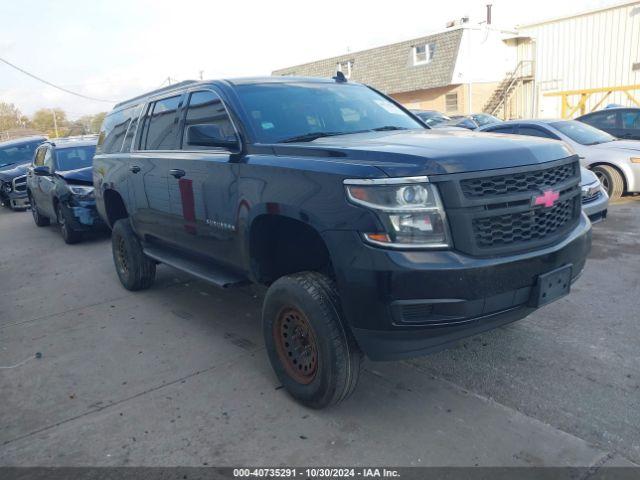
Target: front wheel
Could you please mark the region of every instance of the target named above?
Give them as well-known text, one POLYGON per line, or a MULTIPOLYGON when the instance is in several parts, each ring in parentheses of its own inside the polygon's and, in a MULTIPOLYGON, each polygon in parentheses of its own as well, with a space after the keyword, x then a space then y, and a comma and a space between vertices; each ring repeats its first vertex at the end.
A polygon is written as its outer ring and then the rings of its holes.
POLYGON ((70 244, 74 244, 79 242, 82 237, 82 233, 74 229, 67 217, 61 205, 58 201, 56 204, 56 212, 57 222, 60 228, 61 234, 65 243, 70 244))
POLYGON ((334 282, 327 277, 316 272, 301 272, 278 279, 267 291, 263 308, 263 332, 270 361, 274 370, 280 381, 290 395, 303 404, 313 408, 322 408, 339 403, 353 393, 359 378, 362 355, 342 318, 340 303, 334 282))
POLYGON ((112 232, 112 249, 114 262, 118 276, 122 284, 126 289, 134 291, 148 288, 152 285, 155 278, 156 269, 156 265, 154 261, 145 256, 141 245, 131 226, 128 217, 117 221, 114 226, 112 232))
POLYGON ((620 172, 614 167, 607 165, 598 165, 592 169, 607 192, 611 201, 619 200, 624 192, 624 180, 620 172))
POLYGON ((30 197, 30 200, 32 216, 36 225, 39 227, 43 227, 50 224, 50 219, 40 214, 34 198, 30 197))

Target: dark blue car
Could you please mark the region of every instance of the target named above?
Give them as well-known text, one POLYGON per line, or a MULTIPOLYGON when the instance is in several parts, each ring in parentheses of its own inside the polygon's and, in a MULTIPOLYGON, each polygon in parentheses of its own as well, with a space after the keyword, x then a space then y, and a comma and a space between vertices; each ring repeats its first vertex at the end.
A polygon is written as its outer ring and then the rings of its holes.
POLYGON ((339 74, 333 79, 282 77, 186 82, 117 104, 102 126, 93 172, 98 211, 112 229, 112 246, 115 269, 124 288, 138 290, 152 286, 157 263, 166 264, 224 288, 252 282, 267 286, 263 309, 263 334, 271 364, 287 392, 305 404, 318 409, 344 400, 355 389, 363 354, 376 361, 428 354, 467 336, 512 322, 569 293, 570 287, 583 270, 591 239, 590 221, 582 214, 579 158, 562 143, 537 138, 500 136, 461 130, 431 129, 397 102, 365 85, 349 82, 339 74))
POLYGON ((93 186, 92 161, 96 146, 96 138, 83 139, 65 138, 44 142, 37 150, 27 175, 27 193, 30 200, 33 217, 37 226, 46 226, 52 220, 59 225, 64 241, 69 244, 80 241, 84 232, 100 228, 104 224, 97 213, 93 186))

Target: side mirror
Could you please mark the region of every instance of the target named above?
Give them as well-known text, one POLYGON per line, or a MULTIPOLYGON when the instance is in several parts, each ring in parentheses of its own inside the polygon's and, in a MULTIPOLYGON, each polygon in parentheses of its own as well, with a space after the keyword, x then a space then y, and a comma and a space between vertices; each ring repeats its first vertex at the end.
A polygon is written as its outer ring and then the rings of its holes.
POLYGON ((33 168, 33 174, 37 176, 51 176, 52 174, 49 167, 47 166, 37 166, 33 168))
POLYGON ((221 148, 229 149, 230 150, 238 148, 238 141, 235 137, 231 138, 224 135, 218 126, 211 124, 195 124, 197 125, 192 125, 187 128, 187 144, 193 146, 221 148))

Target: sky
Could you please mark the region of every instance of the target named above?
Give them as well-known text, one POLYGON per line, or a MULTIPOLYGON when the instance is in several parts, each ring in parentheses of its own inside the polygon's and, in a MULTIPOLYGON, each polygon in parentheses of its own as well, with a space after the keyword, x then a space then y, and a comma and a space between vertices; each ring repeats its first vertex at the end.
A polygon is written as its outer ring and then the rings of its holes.
POLYGON ((284 1, 273 0, 263 1, 235 0, 222 2, 210 0, 153 1, 141 0, 63 0, 51 1, 19 0, 0 0, 0 57, 51 82, 73 91, 108 101, 104 102, 85 100, 54 89, 0 63, 0 101, 13 103, 25 114, 30 115, 39 108, 63 108, 71 119, 111 109, 114 101, 120 101, 167 84, 167 78, 174 80, 213 78, 268 75, 276 69, 421 36, 444 28, 446 22, 467 15, 474 21, 484 20, 486 3, 493 3, 493 23, 504 28, 620 3, 622 0, 436 0, 362 1, 358 0, 284 1))

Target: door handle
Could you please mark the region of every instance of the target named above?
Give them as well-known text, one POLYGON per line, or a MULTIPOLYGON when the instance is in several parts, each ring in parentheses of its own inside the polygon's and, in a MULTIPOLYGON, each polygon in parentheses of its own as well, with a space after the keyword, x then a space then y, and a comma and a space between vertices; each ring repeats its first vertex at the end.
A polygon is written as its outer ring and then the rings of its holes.
POLYGON ((133 174, 140 172, 141 168, 139 166, 135 165, 134 165, 129 168, 129 169, 133 174))
POLYGON ((183 177, 186 174, 184 170, 178 169, 171 169, 170 171, 169 169, 169 174, 178 179, 183 177))

